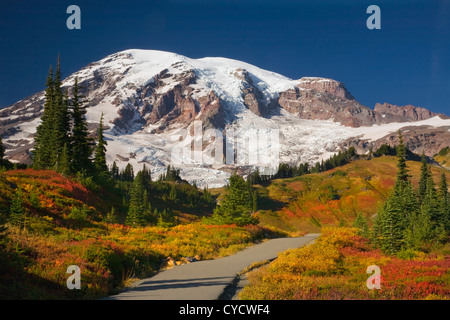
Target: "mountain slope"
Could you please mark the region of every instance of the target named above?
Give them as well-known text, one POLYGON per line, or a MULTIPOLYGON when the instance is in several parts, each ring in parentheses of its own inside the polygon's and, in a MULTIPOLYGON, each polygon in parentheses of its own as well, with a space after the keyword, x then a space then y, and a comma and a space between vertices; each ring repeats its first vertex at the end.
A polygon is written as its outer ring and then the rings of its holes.
MULTIPOLYGON (((361 154, 389 139, 389 135, 406 126, 420 128, 420 132, 411 130, 407 145, 413 152, 422 149, 431 156, 450 143, 449 135, 450 121, 447 116, 430 112, 425 109, 408 106, 379 105, 373 110, 358 103, 342 83, 331 79, 308 77, 294 80, 240 61, 224 58, 211 58, 193 59, 173 53, 151 50, 126 50, 92 63, 63 80, 63 85, 70 93, 74 80, 78 78, 81 89, 89 104, 87 115, 90 130, 94 136, 102 111, 107 125, 108 152, 107 157, 109 165, 115 160, 120 168, 130 163, 138 169, 146 162, 157 176, 168 163, 181 168, 182 177, 189 181, 196 180, 199 186, 219 186, 225 184, 230 171, 238 167, 276 168, 278 162, 316 162, 343 148, 354 145, 361 154), (279 143, 274 142, 265 150, 276 155, 277 159, 268 163, 251 161, 253 136, 261 137, 276 131, 279 143), (234 142, 234 155, 224 163, 228 146, 223 145, 226 141, 234 142), (219 155, 212 165, 205 160, 205 155, 219 155), (184 152, 174 155, 176 148, 182 148, 184 152), (427 142, 436 141, 429 149, 427 142), (204 136, 192 136, 200 131, 204 136)), ((0 111, 0 133, 4 138, 8 159, 29 163, 34 136, 43 109, 44 93, 40 92, 0 111)))
MULTIPOLYGON (((357 160, 343 166, 322 173, 310 174, 293 178, 273 180, 267 187, 259 187, 258 192, 261 197, 258 216, 263 225, 270 226, 293 232, 300 230, 307 232, 318 232, 322 227, 344 225, 351 226, 358 213, 363 213, 370 221, 379 208, 386 200, 395 182, 397 169, 397 159, 393 156, 384 156, 366 160, 357 160)), ((420 176, 420 161, 408 161, 407 164, 414 188, 418 188, 418 180, 420 176)), ((442 172, 446 172, 448 181, 450 174, 444 169, 432 165, 433 180, 437 183, 442 172)))

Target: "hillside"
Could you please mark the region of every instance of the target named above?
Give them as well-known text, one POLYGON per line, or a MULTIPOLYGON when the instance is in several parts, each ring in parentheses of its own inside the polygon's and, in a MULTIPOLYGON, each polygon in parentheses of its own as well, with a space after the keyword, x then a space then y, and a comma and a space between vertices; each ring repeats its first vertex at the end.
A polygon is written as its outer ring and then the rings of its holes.
MULTIPOLYGON (((126 219, 132 182, 117 180, 111 185, 101 186, 92 180, 80 177, 68 178, 56 172, 47 170, 15 170, 0 172, 0 224, 6 223, 8 230, 0 235, 0 298, 34 299, 39 298, 60 299, 75 298, 84 299, 97 298, 116 292, 137 278, 149 276, 162 268, 201 259, 211 259, 231 254, 265 238, 289 234, 294 236, 317 231, 330 226, 350 226, 359 212, 371 219, 385 200, 395 180, 397 159, 392 156, 382 156, 366 160, 355 160, 345 165, 325 172, 308 174, 293 178, 272 180, 265 186, 255 185, 258 196, 258 211, 253 215, 259 219, 259 224, 243 226, 229 225, 213 225, 203 222, 200 217, 210 215, 215 204, 210 199, 216 199, 220 202, 226 193, 224 188, 211 190, 208 197, 199 189, 182 181, 152 181, 149 198, 152 208, 160 213, 167 210, 174 213, 175 220, 158 219, 143 226, 129 226, 126 219), (74 264, 83 269, 83 290, 71 291, 66 289, 67 267, 74 264), (18 205, 22 210, 23 215, 21 224, 13 223, 12 212, 17 210, 18 205)), ((414 186, 417 187, 421 163, 416 161, 407 161, 414 186)), ((433 165, 433 177, 436 182, 443 171, 450 175, 447 170, 433 165)))
MULTIPOLYGON (((289 179, 283 179, 273 180, 267 187, 259 186, 258 191, 260 198, 260 209, 257 215, 263 225, 274 227, 291 232, 301 231, 318 232, 322 227, 344 225, 351 226, 358 213, 362 213, 370 220, 386 199, 395 181, 397 160, 394 156, 383 156, 366 160, 357 160, 343 166, 325 172, 306 175, 289 179)), ((411 174, 414 187, 417 187, 420 174, 420 161, 408 161, 407 164, 411 174)), ((442 172, 446 172, 450 180, 450 172, 433 165, 432 169, 434 181, 439 181, 439 177, 442 172)))
POLYGON ((125 219, 121 207, 123 200, 120 190, 96 185, 91 181, 88 187, 79 182, 52 171, 39 171, 28 169, 0 172, 0 226, 7 220, 7 232, 0 231, 0 299, 85 299, 98 298, 116 292, 133 279, 150 275, 162 268, 196 260, 210 259, 231 254, 271 234, 270 230, 255 226, 239 227, 232 225, 213 226, 198 222, 198 217, 206 214, 201 207, 208 206, 199 199, 196 204, 198 209, 191 208, 183 200, 183 189, 199 191, 192 186, 181 183, 166 182, 169 186, 174 185, 178 195, 178 201, 164 200, 164 191, 158 194, 156 181, 151 198, 153 208, 172 208, 176 214, 178 225, 164 223, 152 226, 134 227, 122 224, 125 219), (66 270, 69 265, 78 265, 82 271, 82 290, 68 290, 66 286, 67 275, 66 270), (17 202, 24 215, 20 226, 13 224, 12 207, 17 211, 17 202), (107 222, 112 205, 117 207, 117 222, 107 222))
POLYGON ((450 169, 450 149, 449 147, 445 147, 447 148, 442 149, 439 153, 434 156, 434 160, 438 162, 439 164, 445 168, 450 169))

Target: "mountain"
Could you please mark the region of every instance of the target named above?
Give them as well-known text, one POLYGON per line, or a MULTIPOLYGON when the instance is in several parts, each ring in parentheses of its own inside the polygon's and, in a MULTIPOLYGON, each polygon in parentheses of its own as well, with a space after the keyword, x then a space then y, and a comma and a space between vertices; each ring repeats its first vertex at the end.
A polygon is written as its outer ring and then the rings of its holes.
MULTIPOLYGON (((421 152, 431 156, 450 144, 450 120, 448 116, 431 112, 423 108, 411 106, 398 107, 390 104, 377 104, 373 110, 360 104, 341 82, 320 77, 306 77, 294 80, 240 61, 223 58, 211 58, 193 59, 173 53, 150 50, 126 50, 92 63, 63 80, 63 86, 70 92, 76 77, 89 106, 87 116, 89 128, 94 136, 102 111, 108 129, 105 135, 108 141, 107 159, 110 164, 115 160, 120 168, 130 162, 137 170, 146 162, 155 174, 163 172, 168 163, 180 168, 184 179, 213 187, 225 184, 231 171, 238 167, 243 170, 255 166, 273 170, 279 162, 314 162, 328 157, 342 148, 355 146, 361 154, 382 143, 395 143, 396 132, 404 127, 406 143, 412 151, 421 152), (254 161, 256 144, 258 156, 261 150, 271 155, 276 155, 276 159, 268 157, 254 161), (277 137, 269 135, 275 132, 277 137)), ((30 150, 33 146, 33 138, 43 110, 44 96, 43 90, 0 111, 0 133, 7 149, 6 156, 13 161, 30 162, 30 150)))

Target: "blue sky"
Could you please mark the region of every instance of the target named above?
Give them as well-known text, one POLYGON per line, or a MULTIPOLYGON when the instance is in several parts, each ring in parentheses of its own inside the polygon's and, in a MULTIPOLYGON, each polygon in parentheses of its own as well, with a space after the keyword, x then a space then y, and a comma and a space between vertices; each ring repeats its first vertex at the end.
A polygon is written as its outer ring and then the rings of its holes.
POLYGON ((352 1, 318 0, 311 1, 291 0, 268 1, 264 0, 155 0, 98 1, 94 0, 46 1, 0 0, 0 107, 4 107, 43 89, 50 64, 55 64, 57 53, 61 55, 64 77, 88 64, 115 52, 132 48, 165 50, 196 58, 208 56, 219 56, 241 60, 295 79, 305 76, 319 76, 342 81, 359 102, 371 108, 379 101, 400 105, 411 104, 450 114, 450 1, 426 0, 356 0, 352 1), (367 7, 374 4, 381 8, 381 30, 370 30, 366 28, 367 7), (66 8, 74 3, 81 8, 81 30, 68 30, 66 8))

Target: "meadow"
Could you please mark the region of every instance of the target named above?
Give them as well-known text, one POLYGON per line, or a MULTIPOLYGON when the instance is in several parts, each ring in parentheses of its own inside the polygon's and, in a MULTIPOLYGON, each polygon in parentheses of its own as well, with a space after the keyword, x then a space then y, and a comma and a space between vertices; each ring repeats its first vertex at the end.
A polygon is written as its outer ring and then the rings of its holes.
POLYGON ((248 273, 249 283, 239 295, 239 299, 264 300, 365 300, 371 299, 382 300, 424 300, 450 299, 450 250, 448 246, 427 254, 416 251, 404 251, 395 256, 387 256, 378 249, 374 249, 367 239, 359 236, 356 228, 340 227, 342 228, 322 228, 322 234, 316 242, 306 247, 291 250, 281 253, 278 258, 269 264, 248 273), (366 273, 367 268, 372 265, 380 266, 381 282, 381 289, 368 289, 367 280, 370 274, 366 273))
MULTIPOLYGON (((8 225, 8 229, 0 247, 0 299, 93 299, 115 293, 138 278, 150 276, 159 270, 164 261, 169 257, 176 261, 181 261, 185 256, 199 260, 216 258, 232 254, 267 237, 279 235, 269 229, 260 226, 208 225, 198 219, 194 222, 168 227, 155 226, 133 227, 117 223, 113 224, 104 222, 102 218, 110 206, 102 192, 93 192, 80 183, 52 171, 28 170, 9 171, 0 173, 0 209, 3 214, 9 205, 7 199, 14 198, 16 189, 21 188, 21 196, 26 213, 23 226, 8 225), (66 281, 69 276, 66 272, 69 265, 76 265, 81 268, 82 290, 67 290, 66 281)), ((109 194, 109 201, 121 202, 109 194)))

